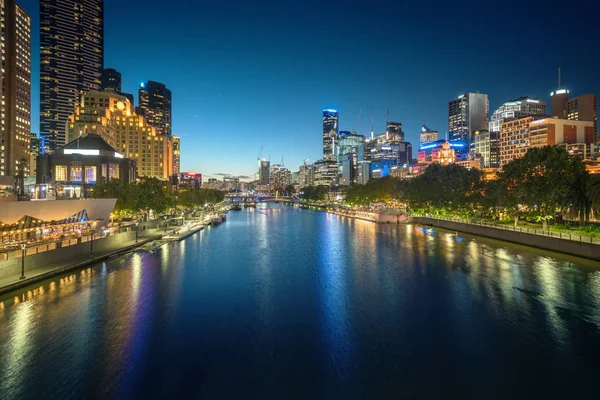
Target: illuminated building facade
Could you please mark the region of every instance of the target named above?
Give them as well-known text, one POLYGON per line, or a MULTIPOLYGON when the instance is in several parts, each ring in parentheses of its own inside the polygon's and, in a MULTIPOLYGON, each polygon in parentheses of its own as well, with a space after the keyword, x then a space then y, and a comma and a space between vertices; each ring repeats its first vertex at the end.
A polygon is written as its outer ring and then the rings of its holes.
MULTIPOLYGON (((29 163, 30 154, 31 110, 31 59, 30 36, 30 17, 14 0, 0 0, 1 16, 1 51, 2 71, 0 82, 0 86, 2 94, 0 120, 0 175, 15 176, 18 171, 17 165, 23 158, 29 163)), ((25 174, 29 175, 29 165, 25 169, 25 174)))
POLYGON ((135 182, 136 178, 136 171, 135 160, 125 158, 98 135, 89 135, 73 141, 49 154, 38 156, 38 165, 36 177, 36 183, 40 189, 36 195, 36 199, 43 199, 54 194, 56 198, 88 197, 94 185, 101 179, 109 180, 116 179, 126 183, 135 182))
POLYGON ((330 160, 335 159, 335 149, 336 141, 338 133, 338 129, 339 115, 337 110, 333 109, 323 109, 323 160, 330 160))
POLYGON ((531 122, 533 122, 533 117, 527 117, 505 122, 501 125, 499 143, 499 166, 502 168, 512 160, 523 157, 530 147, 530 137, 529 130, 531 122))
POLYGON ((539 147, 561 145, 573 154, 582 156, 583 159, 591 159, 595 136, 593 121, 578 121, 553 118, 546 118, 531 122, 529 127, 530 147, 539 147))
POLYGON ((133 106, 125 96, 110 92, 93 91, 83 96, 81 105, 76 108, 75 113, 70 116, 65 129, 65 136, 72 141, 83 135, 91 134, 100 135, 110 146, 115 148, 126 157, 136 159, 138 175, 145 177, 154 177, 166 181, 173 173, 173 142, 171 137, 158 135, 155 128, 148 125, 144 117, 136 114, 133 110, 133 106))
POLYGON ((417 160, 418 164, 425 165, 433 163, 440 163, 447 164, 455 161, 450 162, 447 160, 455 160, 457 152, 464 152, 464 150, 467 146, 467 144, 463 142, 449 142, 443 139, 435 142, 424 145, 419 148, 417 160), (453 152, 448 152, 450 148, 453 152))
POLYGON ((284 189, 291 184, 291 172, 286 168, 282 165, 276 164, 271 166, 270 177, 270 182, 272 189, 284 189))
POLYGON ((484 168, 499 168, 499 132, 492 132, 488 130, 481 131, 476 131, 473 136, 471 147, 472 153, 480 156, 483 161, 484 168))
POLYGON ((173 160, 173 174, 176 174, 180 172, 181 165, 180 146, 180 138, 177 136, 172 136, 173 160))
POLYGON ((500 128, 503 123, 510 120, 524 118, 529 116, 536 117, 547 117, 547 106, 545 101, 535 98, 521 97, 516 99, 508 101, 503 104, 493 113, 488 127, 490 132, 500 132, 500 128))
MULTIPOLYGON (((569 99, 567 100, 567 119, 579 121, 589 121, 593 123, 593 128, 596 135, 598 132, 598 97, 593 94, 586 94, 569 99)), ((596 142, 598 139, 596 136, 596 142)))
POLYGON ((200 189, 202 186, 202 174, 193 172, 178 172, 174 174, 174 181, 175 185, 179 188, 185 188, 200 189))
POLYGON ((477 92, 462 94, 456 99, 451 100, 448 104, 448 129, 450 141, 460 141, 470 143, 472 136, 475 131, 483 130, 488 128, 489 103, 487 94, 482 94, 477 92))
POLYGON ((338 170, 337 161, 329 159, 327 160, 319 160, 313 164, 314 172, 314 186, 332 186, 337 185, 338 181, 338 170))
POLYGON ((164 135, 171 136, 172 95, 171 92, 164 84, 152 81, 148 81, 140 84, 138 95, 138 114, 143 115, 149 125, 155 127, 158 135, 164 135))
POLYGON ((405 138, 404 131, 403 133, 402 127, 402 123, 398 122, 388 122, 386 128, 386 133, 394 138, 390 140, 401 142, 404 142, 405 138))
POLYGON ((70 115, 74 113, 83 93, 100 90, 104 56, 104 0, 40 0, 40 134, 48 135, 49 148, 53 150, 67 143, 65 126, 70 115))
POLYGON ((430 129, 425 125, 423 125, 421 129, 420 136, 420 146, 438 141, 439 139, 439 135, 438 131, 435 131, 430 129))

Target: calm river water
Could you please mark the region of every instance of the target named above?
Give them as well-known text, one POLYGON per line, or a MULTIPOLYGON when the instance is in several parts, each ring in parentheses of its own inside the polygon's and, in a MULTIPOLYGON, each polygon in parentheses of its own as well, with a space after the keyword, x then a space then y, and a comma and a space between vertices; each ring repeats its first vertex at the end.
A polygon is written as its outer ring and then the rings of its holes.
POLYGON ((600 267, 597 263, 482 238, 411 226, 379 225, 286 206, 262 205, 256 209, 229 213, 226 224, 205 230, 181 242, 164 245, 156 254, 139 252, 53 279, 0 299, 0 399, 91 398, 201 398, 321 399, 438 398, 485 399, 499 398, 593 398, 599 394, 597 383, 600 366, 600 267))

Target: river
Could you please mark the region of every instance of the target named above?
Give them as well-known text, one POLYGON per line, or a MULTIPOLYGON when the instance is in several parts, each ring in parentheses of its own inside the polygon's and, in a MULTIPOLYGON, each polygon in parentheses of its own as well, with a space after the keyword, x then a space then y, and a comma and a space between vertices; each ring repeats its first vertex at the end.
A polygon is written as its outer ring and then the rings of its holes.
POLYGON ((600 346, 600 263, 482 238, 408 225, 381 225, 294 207, 264 204, 254 209, 230 212, 226 224, 197 233, 183 241, 164 245, 156 254, 138 252, 52 279, 0 298, 0 399, 78 398, 255 398, 268 399, 489 398, 595 398, 600 346))

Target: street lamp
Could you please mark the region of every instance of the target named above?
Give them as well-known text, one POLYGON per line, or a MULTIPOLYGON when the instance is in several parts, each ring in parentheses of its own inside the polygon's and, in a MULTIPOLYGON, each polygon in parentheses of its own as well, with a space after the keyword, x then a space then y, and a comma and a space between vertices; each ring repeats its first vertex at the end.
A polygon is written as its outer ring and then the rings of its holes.
POLYGON ((92 232, 91 234, 90 247, 90 255, 93 255, 93 244, 95 233, 96 232, 92 232))
POLYGON ((136 221, 135 225, 136 229, 135 233, 136 231, 136 237, 135 241, 136 245, 138 243, 139 233, 139 225, 136 221))
POLYGON ((22 244, 21 248, 22 250, 22 256, 21 275, 20 279, 23 280, 26 278, 25 275, 25 264, 26 248, 26 244, 22 244))

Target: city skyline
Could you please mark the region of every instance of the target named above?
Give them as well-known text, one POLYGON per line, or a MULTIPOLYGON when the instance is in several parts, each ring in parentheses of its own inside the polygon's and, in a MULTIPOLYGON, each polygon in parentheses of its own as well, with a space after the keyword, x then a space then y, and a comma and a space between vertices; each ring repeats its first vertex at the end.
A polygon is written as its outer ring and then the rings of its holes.
MULTIPOLYGON (((361 104, 364 110, 356 132, 368 135, 373 114, 376 134, 385 131, 386 110, 390 110, 389 119, 403 124, 407 142, 418 143, 422 122, 444 137, 447 130, 447 103, 462 93, 478 91, 489 95, 491 113, 504 102, 523 95, 548 100, 557 85, 556 68, 563 68, 562 87, 568 88, 573 96, 600 92, 597 76, 588 65, 597 64, 591 36, 553 31, 549 28, 575 10, 557 15, 550 10, 536 10, 536 20, 524 18, 529 5, 520 6, 523 16, 498 9, 497 18, 506 17, 515 24, 526 21, 528 29, 539 29, 546 37, 533 48, 509 28, 474 36, 460 46, 440 43, 438 38, 446 32, 466 34, 478 28, 484 29, 489 16, 482 6, 467 8, 465 14, 442 6, 428 18, 427 32, 422 32, 419 5, 404 6, 388 5, 385 13, 374 13, 375 5, 363 16, 363 7, 350 7, 334 2, 323 7, 339 13, 339 18, 349 25, 364 26, 364 19, 372 22, 368 27, 351 31, 323 25, 323 15, 289 5, 274 10, 266 4, 242 5, 227 10, 221 5, 186 4, 185 16, 177 9, 152 8, 153 1, 133 1, 127 4, 105 3, 105 67, 117 69, 123 76, 123 92, 134 93, 142 81, 153 80, 163 83, 173 91, 173 134, 182 137, 182 170, 200 171, 207 177, 223 174, 250 176, 256 172, 256 156, 264 145, 263 157, 278 160, 284 155, 288 167, 294 171, 304 158, 318 159, 322 146, 321 112, 325 107, 339 110, 339 130, 353 130, 361 104), (395 11, 402 11, 403 34, 388 25, 395 11), (453 15, 470 21, 468 28, 455 25, 453 15), (469 63, 453 63, 446 61, 451 53, 458 59, 471 58, 469 63), (507 49, 492 49, 499 38, 511 44, 507 49), (551 49, 555 52, 550 62, 540 56, 551 49), (285 17, 291 13, 296 17, 290 24, 285 17), (365 67, 365 60, 379 60, 365 67), (513 57, 503 61, 504 51, 513 57), (227 154, 227 164, 223 163, 223 154, 227 154), (156 58, 156 49, 164 56, 156 58)), ((39 126, 39 27, 38 1, 22 0, 18 3, 32 16, 32 130, 39 126)), ((590 16, 584 13, 579 19, 583 27, 590 16)))

